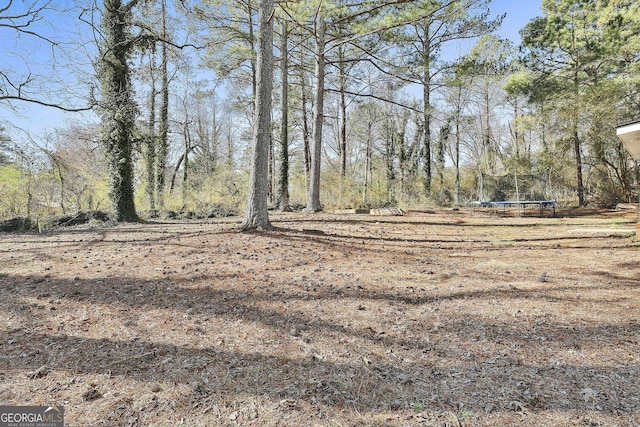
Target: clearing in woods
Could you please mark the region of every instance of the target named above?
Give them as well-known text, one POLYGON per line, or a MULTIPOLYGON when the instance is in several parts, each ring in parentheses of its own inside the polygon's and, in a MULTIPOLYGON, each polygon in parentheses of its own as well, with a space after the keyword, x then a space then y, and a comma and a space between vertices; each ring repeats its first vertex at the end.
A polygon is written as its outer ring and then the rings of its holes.
POLYGON ((41 234, 0 234, 0 403, 14 405, 64 405, 67 426, 226 426, 502 426, 523 425, 640 426, 640 276, 639 247, 632 237, 637 214, 606 211, 571 213, 559 211, 556 218, 496 218, 468 211, 435 210, 388 216, 289 213, 272 215, 275 232, 238 233, 238 220, 198 222, 159 222, 70 228, 41 234))

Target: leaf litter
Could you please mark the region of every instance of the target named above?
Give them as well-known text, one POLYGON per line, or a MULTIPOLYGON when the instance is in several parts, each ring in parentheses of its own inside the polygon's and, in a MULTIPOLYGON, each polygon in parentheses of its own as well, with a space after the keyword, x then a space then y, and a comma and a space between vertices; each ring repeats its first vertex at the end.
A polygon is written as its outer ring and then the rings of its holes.
POLYGON ((613 210, 558 214, 557 218, 494 218, 467 211, 432 210, 391 217, 320 214, 273 214, 274 232, 238 233, 236 220, 124 224, 108 227, 78 227, 42 234, 1 234, 0 244, 0 402, 18 405, 54 404, 65 406, 67 425, 307 426, 418 426, 577 425, 640 426, 639 301, 640 266, 636 241, 618 233, 576 233, 576 229, 630 225, 637 218, 613 210))

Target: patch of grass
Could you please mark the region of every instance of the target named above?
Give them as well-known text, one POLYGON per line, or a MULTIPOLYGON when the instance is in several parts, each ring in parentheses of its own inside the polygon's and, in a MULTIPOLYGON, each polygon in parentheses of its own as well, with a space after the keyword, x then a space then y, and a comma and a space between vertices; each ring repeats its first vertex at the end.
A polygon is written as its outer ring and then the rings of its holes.
POLYGON ((415 403, 411 403, 410 406, 415 412, 422 412, 426 409, 425 405, 419 402, 413 402, 415 403))
POLYGON ((468 410, 463 410, 460 415, 460 419, 462 420, 466 420, 471 419, 474 417, 474 413, 472 411, 468 410))
POLYGON ((609 225, 614 226, 625 225, 634 224, 637 222, 633 220, 631 220, 628 218, 615 218, 610 221, 609 225))

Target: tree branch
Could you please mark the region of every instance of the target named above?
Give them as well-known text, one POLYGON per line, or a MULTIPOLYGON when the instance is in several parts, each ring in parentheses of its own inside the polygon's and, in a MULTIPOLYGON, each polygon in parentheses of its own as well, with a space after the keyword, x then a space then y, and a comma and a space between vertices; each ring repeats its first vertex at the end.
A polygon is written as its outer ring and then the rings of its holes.
POLYGON ((407 3, 411 3, 417 0, 396 0, 390 2, 384 3, 376 6, 370 9, 359 12, 348 16, 333 22, 334 25, 339 24, 343 22, 349 21, 361 16, 372 13, 385 7, 407 3))
POLYGON ((338 93, 342 92, 349 95, 360 97, 365 97, 374 99, 401 107, 418 113, 422 113, 422 111, 414 107, 410 106, 391 100, 384 98, 371 94, 367 94, 357 93, 349 91, 339 91, 341 90, 327 88, 325 91, 338 93))
MULTIPOLYGON (((443 9, 454 3, 454 0, 452 0, 447 3, 442 5, 436 9, 432 10, 427 13, 416 18, 405 21, 392 24, 385 27, 376 28, 365 33, 359 34, 354 35, 350 37, 339 41, 332 46, 326 48, 324 54, 331 50, 343 44, 352 42, 352 41, 369 36, 370 35, 386 31, 407 25, 412 25, 434 15, 438 11, 443 9)), ((329 45, 333 42, 340 39, 335 39, 327 42, 326 45, 329 45)))
POLYGON ((93 109, 94 105, 76 108, 66 107, 62 105, 58 104, 50 103, 34 99, 24 97, 20 95, 0 95, 0 101, 8 100, 10 101, 14 100, 26 102, 48 107, 56 108, 56 109, 68 112, 77 112, 88 111, 93 109))

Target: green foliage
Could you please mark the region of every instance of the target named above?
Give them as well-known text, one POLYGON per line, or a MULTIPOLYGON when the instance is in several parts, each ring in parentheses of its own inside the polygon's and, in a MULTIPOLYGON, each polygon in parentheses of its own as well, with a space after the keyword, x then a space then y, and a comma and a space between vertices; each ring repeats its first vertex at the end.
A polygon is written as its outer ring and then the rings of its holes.
MULTIPOLYGON (((206 174, 202 173, 192 174, 186 184, 182 182, 177 182, 172 192, 168 195, 165 205, 166 212, 187 213, 200 217, 217 216, 225 216, 221 213, 238 213, 242 211, 248 194, 248 180, 245 173, 226 169, 222 169, 214 173, 206 174), (186 188, 187 197, 183 194, 186 188)), ((136 195, 138 201, 142 202, 145 197, 144 190, 139 190, 136 195)))
MULTIPOLYGON (((333 171, 325 170, 321 187, 321 192, 324 210, 347 209, 370 208, 380 208, 398 204, 392 198, 387 184, 384 166, 380 164, 374 168, 374 172, 367 185, 365 191, 365 185, 361 177, 359 178, 351 176, 342 177, 338 171, 333 171)), ((402 204, 412 204, 415 200, 409 200, 405 198, 402 204)), ((399 187, 400 183, 395 181, 394 186, 399 187)))
MULTIPOLYGON (((594 198, 604 200, 597 188, 608 188, 612 184, 606 182, 610 176, 616 176, 617 185, 626 188, 630 187, 625 178, 626 161, 621 162, 615 152, 615 139, 611 130, 620 122, 620 112, 627 109, 621 101, 634 99, 626 96, 621 84, 635 92, 638 87, 626 77, 633 68, 640 51, 640 39, 637 31, 640 24, 640 14, 637 2, 622 1, 615 2, 574 1, 568 0, 543 0, 544 16, 532 20, 521 32, 525 54, 524 63, 531 73, 529 79, 513 78, 508 86, 509 90, 529 95, 529 101, 552 113, 556 118, 554 126, 563 133, 557 140, 555 154, 560 154, 564 151, 573 151, 578 181, 577 189, 581 204, 587 202, 582 192, 582 177, 585 173, 589 182, 584 187, 586 192, 592 189, 594 198), (591 168, 600 173, 590 173, 591 168)), ((637 103, 632 114, 637 119, 637 103)))
POLYGON ((455 178, 453 168, 443 173, 443 180, 434 180, 430 201, 438 206, 453 206, 454 197, 453 193, 455 188, 455 178))
MULTIPOLYGON (((207 53, 204 58, 204 65, 213 70, 219 78, 229 79, 232 85, 238 85, 236 94, 240 96, 248 88, 254 89, 255 79, 254 75, 256 56, 255 46, 257 39, 255 32, 255 21, 256 6, 252 1, 241 2, 230 0, 205 0, 200 10, 210 31, 206 37, 208 48, 207 53)), ((251 101, 243 98, 240 102, 244 104, 251 101)), ((251 90, 250 95, 254 95, 251 90)))
POLYGON ((289 189, 290 205, 293 207, 306 205, 307 190, 303 160, 299 159, 294 156, 291 160, 291 166, 289 170, 290 174, 289 179, 289 189))
POLYGON ((321 200, 323 200, 323 207, 325 210, 344 209, 350 209, 370 207, 363 202, 362 189, 355 180, 347 177, 343 179, 337 171, 325 171, 321 188, 321 200))
POLYGON ((0 166, 0 218, 11 218, 20 215, 26 214, 26 200, 22 172, 17 165, 7 165, 5 166, 0 166))
POLYGON ((5 165, 0 170, 0 182, 3 186, 12 184, 20 181, 21 172, 16 165, 5 165))
POLYGON ((624 189, 617 180, 611 178, 613 177, 601 170, 595 171, 593 176, 594 184, 594 188, 592 188, 592 201, 595 206, 606 208, 614 208, 619 203, 623 203, 636 202, 636 199, 631 199, 624 193, 624 189))
POLYGON ((494 34, 486 34, 481 37, 468 55, 464 57, 459 67, 463 74, 477 74, 491 76, 502 76, 510 72, 515 61, 515 48, 510 40, 500 38, 494 34))
POLYGON ((81 127, 72 125, 67 129, 61 130, 50 136, 46 143, 53 147, 49 149, 40 148, 36 139, 29 143, 20 141, 20 145, 15 148, 15 162, 0 167, 0 218, 20 215, 35 218, 81 210, 93 210, 108 207, 106 175, 106 170, 102 153, 95 149, 95 143, 92 139, 96 127, 81 127))
POLYGON ((509 75, 508 80, 504 87, 504 89, 508 95, 514 96, 520 94, 527 94, 531 92, 531 87, 533 83, 533 75, 526 71, 519 71, 509 75))
POLYGON ((242 210, 246 201, 248 192, 248 180, 245 173, 232 170, 223 170, 218 173, 204 179, 200 187, 194 197, 198 206, 201 205, 219 205, 230 208, 242 210))
POLYGON ((414 402, 410 404, 411 408, 416 412, 423 412, 426 408, 424 404, 420 402, 414 402))

